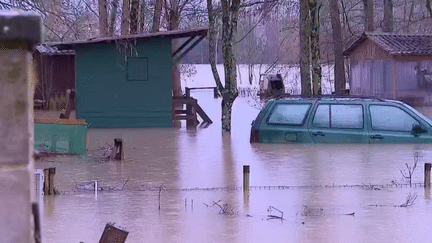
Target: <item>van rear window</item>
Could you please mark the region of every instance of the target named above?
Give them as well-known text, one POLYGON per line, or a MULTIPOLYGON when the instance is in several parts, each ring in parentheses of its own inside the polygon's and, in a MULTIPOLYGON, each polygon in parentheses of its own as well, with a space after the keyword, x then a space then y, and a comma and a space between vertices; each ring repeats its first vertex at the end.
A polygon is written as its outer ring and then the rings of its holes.
POLYGON ((304 122, 309 110, 311 106, 311 104, 276 104, 276 105, 272 111, 267 121, 268 124, 273 124, 294 125, 302 125, 304 122))

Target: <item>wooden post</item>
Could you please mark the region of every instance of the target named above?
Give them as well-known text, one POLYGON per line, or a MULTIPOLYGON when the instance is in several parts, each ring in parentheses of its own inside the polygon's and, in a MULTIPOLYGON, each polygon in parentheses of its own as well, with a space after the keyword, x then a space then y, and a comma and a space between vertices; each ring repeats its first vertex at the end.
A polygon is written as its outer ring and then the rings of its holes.
POLYGON ((189 102, 186 103, 186 124, 187 128, 195 128, 197 124, 197 121, 196 110, 194 105, 197 101, 195 99, 191 98, 189 98, 189 102))
POLYGON ((426 188, 430 188, 431 184, 431 163, 425 163, 424 170, 424 187, 426 188))
POLYGON ((110 159, 115 160, 123 160, 124 156, 123 147, 123 140, 121 138, 118 138, 114 139, 114 147, 112 153, 110 157, 110 159))
POLYGON ((43 170, 44 174, 44 179, 45 177, 44 184, 44 195, 49 195, 49 186, 50 188, 49 182, 50 184, 49 179, 50 181, 49 173, 49 169, 45 169, 43 170))
POLYGON ((126 231, 118 228, 113 225, 108 223, 109 224, 106 224, 105 228, 101 237, 99 243, 124 243, 126 240, 127 236, 129 232, 126 231))
POLYGON ((218 98, 219 94, 218 96, 218 91, 217 87, 214 87, 214 98, 218 98))
MULTIPOLYGON (((397 63, 395 59, 393 59, 393 83, 394 87, 393 92, 394 99, 397 99, 397 85, 398 87, 397 82, 397 63)), ((369 81, 372 82, 372 80, 369 81)))
POLYGON ((95 197, 96 201, 97 200, 98 190, 98 181, 96 180, 94 180, 95 195, 95 197))
POLYGON ((190 98, 190 88, 187 87, 185 88, 186 98, 190 98))
POLYGON ((48 169, 49 173, 49 195, 54 195, 55 191, 54 193, 54 176, 56 172, 56 168, 54 167, 48 169))
POLYGON ((243 190, 245 191, 249 191, 249 180, 250 170, 250 166, 248 165, 244 165, 243 168, 243 190))

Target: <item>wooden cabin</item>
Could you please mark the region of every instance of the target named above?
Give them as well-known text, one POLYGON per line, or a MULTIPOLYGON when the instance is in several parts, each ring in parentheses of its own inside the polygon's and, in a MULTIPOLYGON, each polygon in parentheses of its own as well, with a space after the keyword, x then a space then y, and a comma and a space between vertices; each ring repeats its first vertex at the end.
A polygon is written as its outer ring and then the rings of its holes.
POLYGON ((169 31, 125 36, 97 38, 86 40, 52 44, 60 50, 73 50, 75 54, 76 92, 76 115, 78 119, 84 119, 90 127, 168 127, 173 126, 173 111, 172 84, 171 75, 173 65, 182 58, 207 35, 207 28, 196 28, 198 29, 169 31), (185 39, 178 48, 173 50, 172 45, 172 39, 185 39))
POLYGON ((404 101, 413 105, 428 105, 432 104, 432 35, 408 35, 402 34, 370 33, 366 32, 343 53, 349 59, 349 75, 350 95, 374 96, 381 98, 390 98, 404 101))

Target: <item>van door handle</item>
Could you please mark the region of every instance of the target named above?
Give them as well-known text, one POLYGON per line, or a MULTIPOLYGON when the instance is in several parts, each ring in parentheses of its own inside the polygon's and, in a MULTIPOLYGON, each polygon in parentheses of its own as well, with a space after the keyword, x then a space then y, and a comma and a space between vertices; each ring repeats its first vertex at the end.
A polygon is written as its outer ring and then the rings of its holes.
POLYGON ((314 133, 310 133, 315 136, 325 136, 325 133, 324 133, 320 131, 314 133))
POLYGON ((385 138, 381 135, 377 135, 379 134, 370 136, 371 139, 377 139, 381 140, 385 138))

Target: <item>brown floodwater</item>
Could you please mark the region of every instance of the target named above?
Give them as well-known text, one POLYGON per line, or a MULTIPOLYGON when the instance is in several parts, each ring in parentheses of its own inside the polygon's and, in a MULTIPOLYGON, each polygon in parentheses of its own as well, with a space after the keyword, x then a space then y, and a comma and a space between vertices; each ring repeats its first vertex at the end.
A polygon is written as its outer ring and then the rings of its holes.
MULTIPOLYGON (((87 146, 90 153, 83 156, 60 156, 47 158, 35 162, 36 169, 56 167, 55 184, 61 195, 40 197, 43 242, 98 242, 106 223, 113 222, 129 232, 126 242, 428 242, 432 236, 432 202, 429 190, 423 187, 423 164, 432 162, 432 144, 393 144, 371 145, 347 144, 327 145, 305 144, 249 144, 249 126, 258 112, 252 100, 240 98, 235 101, 231 135, 221 133, 220 126, 220 99, 212 99, 212 92, 193 92, 204 110, 208 113, 214 124, 192 130, 181 128, 143 128, 89 129, 87 146), (113 143, 114 138, 124 138, 125 160, 121 162, 103 160, 98 156, 100 148, 113 143), (405 185, 401 172, 407 172, 406 164, 412 166, 416 155, 419 161, 412 178, 412 187, 405 185), (241 189, 243 181, 243 165, 250 165, 250 191, 245 195, 241 189), (92 190, 83 190, 81 186, 97 179, 100 189, 97 194, 92 190), (400 207, 410 195, 416 198, 412 206, 400 207), (284 220, 272 219, 267 215, 282 216, 284 220)), ((422 106, 420 110, 430 117, 429 109, 422 106)))

